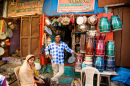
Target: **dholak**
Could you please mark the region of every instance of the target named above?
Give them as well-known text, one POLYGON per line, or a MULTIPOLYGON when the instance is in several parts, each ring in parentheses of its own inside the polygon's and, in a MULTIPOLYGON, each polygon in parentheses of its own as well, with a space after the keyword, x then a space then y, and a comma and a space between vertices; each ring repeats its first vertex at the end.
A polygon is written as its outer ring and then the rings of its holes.
POLYGON ((93 38, 89 37, 91 38, 88 38, 86 46, 86 56, 93 56, 94 51, 94 47, 93 38))
POLYGON ((94 62, 94 67, 100 71, 98 72, 103 72, 104 68, 104 62, 103 57, 96 57, 95 61, 94 62))
POLYGON ((105 45, 103 40, 98 40, 96 46, 95 55, 98 56, 104 56, 105 54, 105 45))
POLYGON ((114 56, 115 54, 115 48, 114 41, 107 41, 106 52, 106 56, 114 56))
POLYGON ((106 57, 106 71, 115 71, 115 57, 106 57))
POLYGON ((118 30, 122 30, 122 23, 118 15, 115 15, 111 17, 112 30, 114 31, 118 30))
POLYGON ((110 23, 107 17, 104 17, 100 18, 99 26, 100 32, 101 33, 106 32, 110 32, 110 27, 111 29, 110 23))
POLYGON ((92 57, 88 57, 86 56, 84 60, 85 66, 92 66, 92 57))

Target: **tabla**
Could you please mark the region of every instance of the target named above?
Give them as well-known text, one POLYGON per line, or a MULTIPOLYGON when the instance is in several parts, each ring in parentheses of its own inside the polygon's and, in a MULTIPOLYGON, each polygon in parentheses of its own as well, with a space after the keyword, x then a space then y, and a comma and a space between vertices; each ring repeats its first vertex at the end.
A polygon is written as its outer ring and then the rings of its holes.
POLYGON ((7 33, 7 35, 10 39, 13 35, 13 34, 12 30, 8 28, 7 33))
POLYGON ((4 54, 5 52, 5 51, 1 46, 0 48, 0 56, 4 54))
POLYGON ((49 35, 52 35, 52 31, 46 26, 44 26, 44 28, 45 32, 49 35))

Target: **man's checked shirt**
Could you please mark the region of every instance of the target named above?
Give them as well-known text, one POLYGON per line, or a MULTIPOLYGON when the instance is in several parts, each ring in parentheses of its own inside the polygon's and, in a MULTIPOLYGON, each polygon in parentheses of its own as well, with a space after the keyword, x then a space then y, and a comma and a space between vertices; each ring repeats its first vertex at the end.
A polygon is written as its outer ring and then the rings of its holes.
POLYGON ((69 52, 71 53, 75 52, 69 48, 66 43, 65 43, 61 41, 60 42, 59 46, 57 46, 55 42, 52 43, 48 45, 45 49, 45 52, 47 56, 49 54, 49 50, 50 50, 50 54, 52 57, 53 58, 52 61, 54 64, 64 64, 64 49, 69 52))

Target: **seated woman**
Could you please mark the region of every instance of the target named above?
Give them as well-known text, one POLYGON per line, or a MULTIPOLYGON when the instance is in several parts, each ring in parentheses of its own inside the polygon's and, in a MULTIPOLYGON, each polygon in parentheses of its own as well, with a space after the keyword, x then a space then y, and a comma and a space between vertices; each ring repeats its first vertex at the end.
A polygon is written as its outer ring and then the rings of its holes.
POLYGON ((38 77, 38 72, 36 70, 34 62, 35 61, 35 57, 32 55, 28 55, 26 58, 26 59, 21 67, 19 71, 19 75, 20 81, 21 86, 50 86, 50 84, 45 80, 38 77))

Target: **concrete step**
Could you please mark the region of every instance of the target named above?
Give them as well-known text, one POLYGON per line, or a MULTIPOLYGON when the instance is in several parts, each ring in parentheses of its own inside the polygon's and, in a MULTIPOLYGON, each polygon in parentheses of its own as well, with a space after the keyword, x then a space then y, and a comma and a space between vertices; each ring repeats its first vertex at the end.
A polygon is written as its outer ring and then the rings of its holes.
MULTIPOLYGON (((72 80, 73 82, 74 77, 72 76, 62 75, 59 79, 59 83, 64 84, 71 84, 72 80)), ((49 79, 53 77, 53 73, 44 73, 39 75, 40 77, 49 78, 47 79, 51 80, 49 79)))

